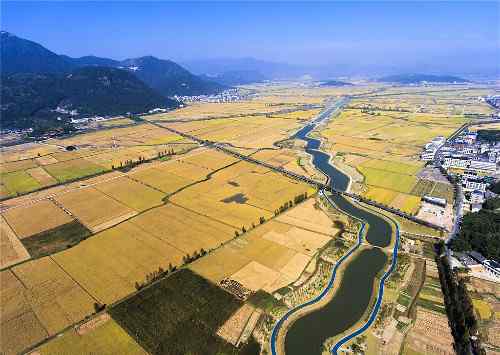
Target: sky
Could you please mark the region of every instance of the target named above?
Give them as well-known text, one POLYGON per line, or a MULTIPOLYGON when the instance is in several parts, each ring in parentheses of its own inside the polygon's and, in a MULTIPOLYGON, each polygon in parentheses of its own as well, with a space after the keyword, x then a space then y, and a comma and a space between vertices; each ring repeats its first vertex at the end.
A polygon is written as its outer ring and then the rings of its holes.
POLYGON ((373 67, 427 68, 436 71, 492 70, 500 61, 500 2, 373 2, 263 2, 137 2, 99 1, 89 2, 57 1, 51 2, 1 1, 1 29, 39 43, 57 53, 73 56, 94 55, 120 59, 149 55, 181 62, 208 58, 241 57, 253 57, 265 60, 315 66, 334 65, 373 67))

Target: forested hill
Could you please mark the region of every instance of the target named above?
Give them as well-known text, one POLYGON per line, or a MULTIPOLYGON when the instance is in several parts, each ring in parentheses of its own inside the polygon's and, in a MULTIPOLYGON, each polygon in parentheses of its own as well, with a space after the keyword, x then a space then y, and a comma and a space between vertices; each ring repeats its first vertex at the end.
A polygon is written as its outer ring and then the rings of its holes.
POLYGON ((20 38, 3 30, 0 37, 2 74, 32 73, 41 74, 65 74, 80 67, 89 66, 103 66, 127 70, 164 96, 170 96, 177 95, 184 96, 216 94, 228 88, 227 86, 195 75, 173 61, 160 59, 150 56, 128 59, 122 61, 94 56, 87 56, 76 58, 57 54, 35 42, 20 38))
POLYGON ((44 74, 22 73, 3 76, 1 92, 1 106, 2 122, 5 127, 23 128, 54 124, 69 119, 69 111, 76 110, 77 117, 92 115, 115 115, 129 113, 141 113, 157 107, 172 108, 178 105, 176 101, 166 98, 146 85, 132 74, 124 70, 106 67, 84 67, 75 70, 69 74, 44 74))
POLYGON ((124 60, 119 63, 119 67, 130 71, 147 84, 161 93, 166 96, 180 95, 181 96, 204 95, 216 94, 228 88, 227 86, 196 76, 191 73, 173 61, 160 59, 150 56, 124 60))
POLYGON ((441 75, 419 74, 400 74, 396 75, 387 76, 380 78, 376 81, 382 82, 404 84, 417 84, 426 82, 427 83, 466 83, 470 81, 459 77, 448 75, 441 75))

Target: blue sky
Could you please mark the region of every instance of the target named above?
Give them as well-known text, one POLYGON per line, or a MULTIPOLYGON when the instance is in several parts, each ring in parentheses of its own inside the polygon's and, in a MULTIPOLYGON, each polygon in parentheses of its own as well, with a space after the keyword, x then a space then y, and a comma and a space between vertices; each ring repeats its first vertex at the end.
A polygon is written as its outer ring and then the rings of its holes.
POLYGON ((416 62, 456 66, 469 64, 491 66, 498 57, 500 44, 499 2, 296 2, 201 2, 195 3, 183 2, 8 2, 2 1, 2 29, 40 43, 58 53, 76 56, 91 54, 119 59, 150 54, 160 57, 183 61, 202 58, 231 57, 253 57, 268 60, 300 64, 342 64, 355 62, 361 65, 411 65, 416 62))

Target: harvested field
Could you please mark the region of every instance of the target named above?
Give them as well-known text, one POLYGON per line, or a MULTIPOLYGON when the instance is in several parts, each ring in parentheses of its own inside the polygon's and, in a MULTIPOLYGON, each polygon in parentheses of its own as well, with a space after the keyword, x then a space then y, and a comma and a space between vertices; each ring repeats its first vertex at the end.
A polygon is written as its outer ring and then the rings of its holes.
POLYGON ((26 172, 36 180, 43 186, 47 186, 50 185, 57 183, 57 181, 41 167, 36 167, 38 168, 28 169, 26 172))
POLYGON ((14 208, 8 210, 2 215, 6 220, 19 238, 25 238, 57 227, 70 222, 74 219, 50 200, 43 200, 26 207, 14 208))
POLYGON ((66 249, 75 245, 92 234, 87 228, 77 221, 74 220, 70 222, 54 228, 22 239, 21 241, 24 246, 31 256, 32 258, 36 258, 52 254, 66 249))
POLYGON ((338 233, 338 229, 334 227, 332 220, 320 209, 315 207, 316 202, 315 199, 311 198, 289 210, 285 213, 278 216, 276 220, 283 223, 296 226, 301 228, 319 233, 330 235, 334 235, 338 233))
POLYGON ((21 160, 2 163, 0 165, 0 171, 3 173, 8 173, 16 171, 25 170, 33 168, 35 168, 38 166, 34 159, 26 159, 25 160, 21 160))
POLYGON ((251 262, 238 271, 234 274, 229 277, 232 280, 234 280, 245 286, 247 288, 253 291, 257 291, 273 284, 277 280, 280 275, 278 272, 263 265, 255 261, 251 261, 251 262))
POLYGON ((0 218, 0 268, 4 268, 28 259, 31 257, 28 252, 7 223, 1 215, 0 218))
POLYGON ((419 307, 417 310, 417 317, 414 328, 409 333, 406 340, 406 346, 423 354, 436 354, 451 355, 455 354, 453 347, 453 340, 446 316, 427 311, 419 307))
POLYGON ((37 350, 40 355, 59 355, 82 354, 102 354, 145 355, 148 353, 143 349, 111 318, 102 323, 88 330, 84 333, 71 329, 67 331, 60 336, 50 341, 39 348, 37 350))
MULTIPOLYGON (((266 223, 248 232, 243 236, 234 240, 215 251, 191 264, 190 268, 216 283, 226 278, 233 279, 242 283, 244 287, 254 290, 262 289, 271 292, 295 281, 300 275, 314 253, 332 239, 322 234, 316 233, 274 220, 266 223)), ((310 211, 304 210, 305 216, 310 215, 313 220, 323 218, 315 216, 315 214, 323 215, 324 211, 315 209, 312 204, 308 204, 310 211)), ((293 210, 299 208, 303 205, 301 205, 282 214, 284 216, 298 214, 293 210)), ((302 220, 298 219, 300 225, 302 220)))
POLYGON ((154 168, 144 169, 140 170, 129 175, 130 178, 138 181, 144 184, 144 185, 152 187, 158 190, 162 191, 166 194, 171 193, 193 182, 192 180, 182 177, 178 176, 167 170, 159 169, 155 167, 154 168))
POLYGON ((141 183, 135 181, 127 177, 122 177, 102 184, 96 185, 96 189, 129 207, 139 212, 158 205, 162 204, 162 200, 164 194, 141 183))
POLYGON ((180 265, 184 254, 166 243, 148 234, 130 222, 126 222, 97 234, 74 247, 53 256, 65 271, 102 303, 109 304, 136 290, 135 282, 144 282, 147 274, 157 271, 160 266, 167 271, 169 264, 180 265))
POLYGON ((150 354, 214 354, 220 353, 231 354, 238 352, 231 345, 214 334, 241 305, 241 302, 228 293, 199 276, 188 269, 183 269, 111 309, 110 313, 114 320, 124 328, 150 354))
POLYGON ((255 308, 248 304, 244 304, 217 330, 217 335, 224 339, 229 343, 236 346, 244 329, 252 314, 255 310, 255 308))
POLYGON ((93 231, 101 230, 103 225, 110 223, 115 224, 122 220, 133 216, 136 212, 94 188, 90 187, 71 191, 71 192, 58 196, 55 199, 67 209, 86 226, 93 231))

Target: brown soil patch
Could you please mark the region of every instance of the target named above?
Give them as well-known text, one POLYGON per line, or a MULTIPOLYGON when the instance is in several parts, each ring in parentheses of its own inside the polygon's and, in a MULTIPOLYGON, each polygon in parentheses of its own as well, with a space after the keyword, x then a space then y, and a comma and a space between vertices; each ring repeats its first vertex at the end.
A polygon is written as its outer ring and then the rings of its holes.
POLYGON ((102 325, 112 318, 106 313, 105 313, 98 316, 79 326, 76 329, 77 334, 82 335, 83 335, 102 325))
POLYGON ((236 345, 251 316, 255 309, 251 305, 245 304, 237 310, 219 329, 217 332, 217 334, 230 343, 236 345))

